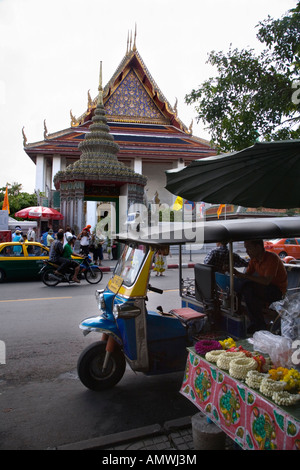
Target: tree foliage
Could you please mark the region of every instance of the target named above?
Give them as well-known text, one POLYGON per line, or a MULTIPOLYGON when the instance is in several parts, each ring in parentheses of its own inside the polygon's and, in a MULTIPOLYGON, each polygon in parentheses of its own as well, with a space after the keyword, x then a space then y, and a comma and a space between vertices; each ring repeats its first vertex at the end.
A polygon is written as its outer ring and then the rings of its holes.
MULTIPOLYGON (((7 184, 8 190, 8 195, 10 210, 10 216, 14 217, 15 212, 27 207, 32 206, 37 206, 37 194, 30 194, 26 192, 22 192, 22 184, 20 184, 15 182, 11 184, 9 183, 7 184)), ((5 187, 0 188, 0 208, 2 209, 3 202, 6 189, 6 185, 5 187)))
POLYGON ((231 47, 227 53, 211 51, 207 62, 217 68, 218 75, 205 81, 197 90, 193 90, 185 97, 187 104, 196 104, 195 108, 198 114, 197 121, 203 121, 212 135, 212 142, 220 152, 239 150, 252 145, 258 140, 279 140, 299 138, 300 134, 299 118, 300 86, 299 74, 300 64, 300 1, 296 7, 280 19, 275 20, 269 17, 258 24, 257 39, 266 47, 258 56, 253 49, 246 49, 238 50, 231 47))

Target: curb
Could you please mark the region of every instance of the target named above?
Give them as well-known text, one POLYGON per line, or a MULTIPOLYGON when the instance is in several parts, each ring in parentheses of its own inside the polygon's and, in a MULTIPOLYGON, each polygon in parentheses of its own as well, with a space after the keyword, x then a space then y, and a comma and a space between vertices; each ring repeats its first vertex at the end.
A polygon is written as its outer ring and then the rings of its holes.
POLYGON ((170 433, 180 429, 191 427, 191 416, 175 419, 164 423, 164 425, 156 424, 134 429, 104 436, 90 439, 74 443, 62 445, 55 448, 54 450, 98 450, 117 445, 132 441, 141 441, 147 437, 151 436, 152 437, 170 433))

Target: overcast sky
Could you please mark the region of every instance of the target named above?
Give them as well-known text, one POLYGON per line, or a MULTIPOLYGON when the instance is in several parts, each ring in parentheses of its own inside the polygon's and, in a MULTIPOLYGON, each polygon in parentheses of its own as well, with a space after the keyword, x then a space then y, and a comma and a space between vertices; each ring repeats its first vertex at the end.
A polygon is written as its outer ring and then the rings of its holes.
POLYGON ((208 54, 212 50, 228 52, 230 44, 240 49, 249 47, 260 50, 261 46, 256 37, 256 24, 269 16, 277 19, 297 4, 296 0, 212 0, 205 2, 201 0, 116 0, 112 2, 98 0, 0 0, 0 187, 13 182, 22 183, 24 191, 33 192, 35 185, 35 166, 23 149, 22 127, 29 143, 43 140, 44 120, 49 134, 70 127, 70 109, 77 118, 86 110, 88 89, 93 99, 97 94, 100 60, 103 64, 103 86, 111 78, 126 52, 128 30, 134 30, 137 23, 137 49, 153 78, 172 106, 178 98, 178 116, 188 127, 194 119, 193 135, 210 139, 202 124, 196 124, 194 107, 185 104, 183 97, 215 73, 206 62, 208 54))

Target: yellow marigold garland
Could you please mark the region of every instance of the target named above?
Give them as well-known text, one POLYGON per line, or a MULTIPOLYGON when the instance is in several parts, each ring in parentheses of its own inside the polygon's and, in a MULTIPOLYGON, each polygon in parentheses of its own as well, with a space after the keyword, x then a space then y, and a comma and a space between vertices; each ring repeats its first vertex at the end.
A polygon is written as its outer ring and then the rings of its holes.
POLYGON ((285 368, 281 367, 276 368, 278 369, 270 369, 269 371, 269 375, 272 380, 277 381, 283 382, 287 385, 285 385, 285 390, 289 391, 298 392, 300 389, 300 374, 297 370, 292 368, 290 369, 285 368))
POLYGON ((219 342, 221 345, 223 349, 229 349, 236 346, 236 344, 234 340, 232 339, 234 338, 227 338, 227 339, 219 341, 219 342))

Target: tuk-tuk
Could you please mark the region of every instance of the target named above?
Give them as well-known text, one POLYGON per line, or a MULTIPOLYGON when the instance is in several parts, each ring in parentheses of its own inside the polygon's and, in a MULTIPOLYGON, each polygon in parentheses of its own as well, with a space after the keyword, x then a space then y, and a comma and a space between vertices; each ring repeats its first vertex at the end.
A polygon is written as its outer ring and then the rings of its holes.
MULTIPOLYGON (((132 369, 149 375, 166 373, 184 370, 186 363, 187 347, 193 345, 201 335, 210 334, 221 330, 224 334, 238 338, 245 337, 245 316, 238 312, 234 289, 233 262, 233 242, 255 239, 268 239, 300 236, 300 217, 283 218, 231 220, 198 223, 193 226, 195 235, 193 240, 189 229, 187 237, 182 228, 152 236, 142 231, 134 235, 117 235, 116 239, 124 246, 112 276, 104 290, 97 290, 96 295, 100 314, 83 320, 80 325, 84 334, 95 332, 101 334, 101 340, 87 347, 79 357, 77 369, 79 378, 88 389, 99 391, 112 387, 120 381, 124 373, 127 362, 132 369), (149 284, 150 273, 152 269, 154 255, 159 250, 167 254, 171 245, 179 245, 179 292, 182 302, 182 308, 168 311, 147 311, 147 291, 151 290, 162 294, 163 290, 149 284), (228 242, 230 251, 229 274, 220 279, 211 266, 197 263, 194 269, 195 279, 183 280, 182 255, 182 245, 195 241, 199 242, 199 230, 205 243, 228 242)), ((291 265, 287 268, 297 277, 297 286, 299 283, 300 265, 291 265)))

